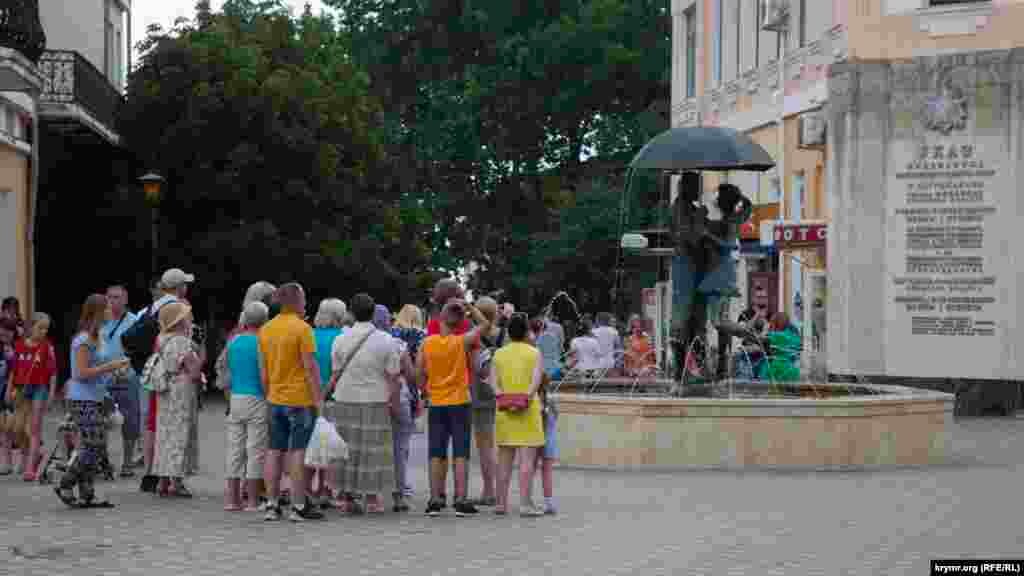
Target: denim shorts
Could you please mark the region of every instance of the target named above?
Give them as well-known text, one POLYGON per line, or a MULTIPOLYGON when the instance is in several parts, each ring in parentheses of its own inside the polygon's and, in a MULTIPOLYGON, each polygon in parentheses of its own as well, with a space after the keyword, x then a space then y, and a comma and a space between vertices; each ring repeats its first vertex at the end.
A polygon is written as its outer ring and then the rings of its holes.
POLYGON ((269 449, 276 451, 293 451, 306 449, 312 436, 315 425, 316 415, 313 407, 296 407, 270 404, 270 434, 269 449))
POLYGON ((49 391, 47 385, 25 385, 21 386, 24 399, 32 401, 37 400, 45 401, 49 399, 49 391))
POLYGON ((445 406, 430 406, 428 416, 428 433, 429 455, 431 459, 447 459, 449 443, 451 443, 452 457, 456 459, 468 459, 470 451, 471 417, 471 404, 445 406))

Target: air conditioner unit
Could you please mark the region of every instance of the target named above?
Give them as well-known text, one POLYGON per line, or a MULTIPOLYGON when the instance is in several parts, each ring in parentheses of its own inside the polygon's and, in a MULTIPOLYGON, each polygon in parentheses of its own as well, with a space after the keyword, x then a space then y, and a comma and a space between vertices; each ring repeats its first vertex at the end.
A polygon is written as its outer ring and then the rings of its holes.
POLYGON ((798 146, 801 148, 817 148, 826 145, 826 120, 820 112, 812 112, 801 115, 799 122, 799 139, 798 146))
POLYGON ((788 23, 789 17, 789 0, 761 0, 761 10, 762 18, 761 29, 767 31, 779 32, 784 31, 788 23))

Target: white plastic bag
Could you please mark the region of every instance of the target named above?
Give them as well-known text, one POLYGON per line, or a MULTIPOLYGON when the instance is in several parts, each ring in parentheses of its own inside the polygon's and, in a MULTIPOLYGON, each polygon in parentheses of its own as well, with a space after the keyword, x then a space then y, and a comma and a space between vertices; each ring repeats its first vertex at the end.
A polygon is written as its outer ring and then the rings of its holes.
POLYGON ((340 461, 348 459, 348 447, 345 441, 338 433, 334 425, 322 416, 317 418, 312 436, 306 450, 305 457, 305 465, 311 468, 323 470, 328 468, 340 461))

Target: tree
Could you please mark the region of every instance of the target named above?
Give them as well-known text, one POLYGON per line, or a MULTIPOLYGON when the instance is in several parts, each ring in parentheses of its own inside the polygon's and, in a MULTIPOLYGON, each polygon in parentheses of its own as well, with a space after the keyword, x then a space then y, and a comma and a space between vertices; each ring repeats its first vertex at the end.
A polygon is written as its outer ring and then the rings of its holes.
POLYGON ((415 251, 396 252, 391 246, 411 235, 402 228, 402 217, 417 222, 423 215, 396 191, 371 186, 384 158, 384 137, 379 100, 370 95, 368 74, 353 60, 348 37, 339 33, 332 18, 305 13, 295 18, 274 1, 228 0, 220 13, 211 12, 207 2, 199 2, 195 21, 179 21, 173 30, 150 29, 139 68, 131 74, 121 121, 122 132, 145 169, 156 169, 168 179, 161 207, 161 260, 169 264, 189 263, 202 277, 201 290, 212 299, 231 303, 222 314, 235 318, 235 305, 247 285, 257 279, 302 281, 313 298, 330 295, 346 297, 362 289, 393 305, 416 293, 418 277, 428 265, 415 251))
POLYGON ((531 292, 551 289, 550 283, 540 287, 525 277, 542 278, 538 268, 547 262, 536 249, 543 239, 558 233, 559 210, 574 205, 584 185, 582 153, 611 158, 631 155, 653 134, 667 127, 667 118, 654 110, 669 96, 669 19, 665 2, 616 0, 580 0, 556 3, 534 1, 477 3, 429 1, 413 3, 395 0, 327 0, 342 13, 342 28, 352 40, 357 60, 370 71, 372 91, 384 102, 386 122, 391 125, 385 145, 393 164, 393 186, 427 205, 438 240, 433 243, 433 262, 457 267, 476 261, 475 283, 481 286, 511 285, 521 287, 520 299, 532 300, 531 292))

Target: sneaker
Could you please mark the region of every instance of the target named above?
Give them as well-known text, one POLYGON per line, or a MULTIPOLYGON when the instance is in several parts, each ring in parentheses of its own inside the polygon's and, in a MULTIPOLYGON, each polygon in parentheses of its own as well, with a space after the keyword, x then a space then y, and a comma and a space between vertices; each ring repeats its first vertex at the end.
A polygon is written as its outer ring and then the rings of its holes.
POLYGON ((520 517, 532 518, 539 517, 544 515, 544 511, 532 505, 527 506, 520 506, 520 517))
POLYGON ((545 503, 544 512, 545 515, 557 515, 557 509, 556 505, 552 502, 545 503))
POLYGON ((293 522, 302 522, 308 520, 321 520, 325 518, 324 514, 311 505, 308 502, 304 507, 300 508, 293 506, 290 507, 289 520, 293 522))
POLYGON ((456 516, 459 517, 473 516, 479 514, 478 510, 471 502, 463 500, 455 503, 454 506, 456 516))
POLYGON ((425 512, 426 516, 435 517, 440 516, 441 513, 444 507, 440 501, 436 500, 431 500, 428 505, 425 512))
POLYGON ((278 505, 267 504, 266 513, 264 517, 264 521, 278 521, 282 519, 283 513, 281 507, 278 505))

